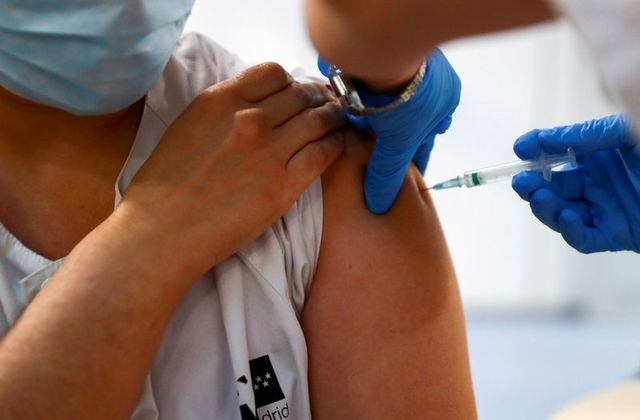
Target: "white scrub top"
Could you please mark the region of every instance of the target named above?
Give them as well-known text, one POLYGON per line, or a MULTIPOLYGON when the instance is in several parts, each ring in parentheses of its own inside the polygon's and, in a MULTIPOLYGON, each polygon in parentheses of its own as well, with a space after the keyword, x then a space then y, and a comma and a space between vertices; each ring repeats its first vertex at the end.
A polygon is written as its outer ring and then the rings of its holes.
POLYGON ((626 107, 636 126, 640 124, 640 0, 552 0, 562 12, 573 21, 591 48, 607 83, 623 105, 626 107))
MULTIPOLYGON (((140 401, 131 419, 138 420, 166 419, 172 420, 237 419, 310 419, 307 373, 307 350, 299 319, 316 265, 322 231, 322 201, 320 181, 318 179, 279 221, 258 239, 207 273, 188 292, 174 314, 157 352, 140 401)), ((183 37, 161 77, 147 96, 144 111, 137 136, 116 184, 116 206, 137 171, 155 148, 166 129, 200 91, 235 74, 245 67, 238 59, 213 42, 199 35, 190 34, 183 37)), ((0 333, 4 334, 63 261, 50 261, 28 249, 0 225, 0 333)))

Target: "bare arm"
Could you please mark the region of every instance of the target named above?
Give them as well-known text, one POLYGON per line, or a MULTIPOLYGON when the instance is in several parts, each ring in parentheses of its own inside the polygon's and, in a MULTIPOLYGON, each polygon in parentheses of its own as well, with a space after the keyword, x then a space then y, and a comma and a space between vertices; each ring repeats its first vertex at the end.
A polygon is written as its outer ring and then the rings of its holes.
POLYGON ((321 55, 330 62, 338 65, 347 73, 361 79, 382 90, 393 88, 407 81, 415 72, 420 62, 436 45, 456 38, 513 28, 543 21, 551 18, 553 14, 546 0, 487 0, 483 1, 465 0, 436 1, 430 0, 381 0, 373 2, 369 0, 307 0, 307 20, 312 40, 321 55))
POLYGON ((362 177, 371 144, 350 141, 344 154, 323 177, 324 205, 324 228, 318 268, 304 313, 303 324, 308 343, 310 367, 310 385, 314 419, 406 418, 471 419, 476 415, 470 376, 462 310, 455 275, 434 207, 416 170, 409 171, 395 207, 386 216, 373 216, 364 206, 361 190, 362 177))
POLYGON ((156 264, 148 264, 154 257, 145 253, 151 249, 148 244, 130 241, 134 237, 110 220, 85 238, 33 302, 25 314, 0 343, 0 411, 5 419, 79 419, 83 418, 106 419, 128 418, 136 401, 157 345, 174 307, 190 283, 190 279, 156 264))

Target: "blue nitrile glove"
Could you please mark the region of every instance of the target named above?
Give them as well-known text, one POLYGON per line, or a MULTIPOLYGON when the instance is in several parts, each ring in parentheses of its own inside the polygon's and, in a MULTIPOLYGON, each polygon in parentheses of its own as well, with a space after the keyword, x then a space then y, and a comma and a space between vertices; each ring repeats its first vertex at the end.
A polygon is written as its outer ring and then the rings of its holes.
POLYGON ((554 172, 551 182, 545 181, 541 173, 529 172, 522 173, 513 178, 513 188, 524 200, 528 201, 535 216, 543 223, 555 231, 560 232, 567 243, 582 253, 628 250, 640 252, 640 148, 632 136, 628 121, 622 116, 612 116, 571 126, 529 132, 517 140, 514 146, 515 153, 522 159, 532 159, 538 157, 543 150, 548 153, 564 153, 570 146, 577 153, 578 169, 554 172))
MULTIPOLYGON (((460 101, 461 83, 456 73, 442 52, 436 49, 427 59, 427 68, 423 82, 410 100, 391 110, 365 117, 350 116, 351 122, 360 129, 367 127, 373 130, 377 137, 375 148, 367 166, 364 182, 365 201, 369 210, 376 214, 383 214, 390 210, 402 185, 405 174, 412 161, 424 175, 436 135, 445 133, 451 124, 452 116, 460 101)), ((358 90, 364 105, 368 107, 381 107, 395 100, 394 96, 371 94, 362 90, 358 90)), ((319 59, 319 68, 327 76, 327 65, 319 59)))

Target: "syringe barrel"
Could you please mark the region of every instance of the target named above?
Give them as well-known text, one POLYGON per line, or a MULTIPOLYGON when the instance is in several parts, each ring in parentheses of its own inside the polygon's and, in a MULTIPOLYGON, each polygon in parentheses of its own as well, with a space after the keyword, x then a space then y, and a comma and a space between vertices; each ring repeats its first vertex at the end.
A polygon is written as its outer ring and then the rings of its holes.
POLYGON ((535 171, 543 173, 546 180, 550 182, 552 171, 565 166, 576 169, 577 165, 576 157, 573 149, 569 148, 567 153, 550 155, 543 153, 537 160, 519 160, 481 169, 465 172, 463 175, 436 185, 434 189, 438 190, 464 186, 470 188, 482 185, 508 180, 517 174, 524 171, 535 171))
POLYGON ((488 168, 487 168, 466 172, 464 175, 464 184, 468 187, 473 187, 507 180, 511 178, 516 174, 523 171, 532 170, 539 170, 539 163, 536 161, 516 161, 488 168))

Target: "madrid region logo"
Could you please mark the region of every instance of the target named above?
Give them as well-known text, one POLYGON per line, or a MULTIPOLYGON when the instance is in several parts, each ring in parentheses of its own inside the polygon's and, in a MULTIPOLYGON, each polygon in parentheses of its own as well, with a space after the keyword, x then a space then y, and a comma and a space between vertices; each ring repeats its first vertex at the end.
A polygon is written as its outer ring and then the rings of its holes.
POLYGON ((283 406, 276 405, 263 410, 258 409, 286 399, 284 395, 268 355, 266 355, 249 361, 251 377, 251 382, 255 399, 255 405, 258 412, 256 417, 246 405, 241 406, 242 420, 283 420, 289 418, 289 410, 288 403, 285 401, 283 406))

